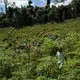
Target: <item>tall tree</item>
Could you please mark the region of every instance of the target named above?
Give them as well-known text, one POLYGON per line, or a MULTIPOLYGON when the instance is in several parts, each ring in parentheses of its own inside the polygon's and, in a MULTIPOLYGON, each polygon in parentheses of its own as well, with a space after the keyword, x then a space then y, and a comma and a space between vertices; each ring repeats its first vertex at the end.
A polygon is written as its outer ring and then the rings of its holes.
POLYGON ((32 3, 32 2, 33 1, 29 0, 28 4, 29 4, 30 7, 32 3))
POLYGON ((47 5, 51 4, 50 3, 50 0, 47 0, 47 5))
POLYGON ((80 0, 73 0, 71 4, 72 4, 72 9, 74 13, 73 13, 75 17, 80 17, 80 0), (74 14, 75 13, 75 14, 74 14))

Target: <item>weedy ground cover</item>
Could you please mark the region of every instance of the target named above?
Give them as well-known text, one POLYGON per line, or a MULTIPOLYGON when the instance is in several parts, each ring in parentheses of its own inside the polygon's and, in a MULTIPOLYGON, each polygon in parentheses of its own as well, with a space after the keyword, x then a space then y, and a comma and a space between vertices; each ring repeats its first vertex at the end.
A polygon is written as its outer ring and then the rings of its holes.
POLYGON ((0 28, 0 79, 3 80, 30 80, 28 79, 37 80, 80 80, 80 19, 70 19, 72 20, 68 20, 63 23, 56 23, 52 24, 52 23, 38 25, 32 26, 34 27, 29 26, 17 29, 14 29, 10 34, 9 31, 10 31, 14 28, 10 27, 12 28, 0 28), (58 70, 57 59, 55 55, 54 57, 55 51, 55 47, 62 47, 66 57, 67 57, 67 62, 66 60, 63 66, 61 72, 58 70))

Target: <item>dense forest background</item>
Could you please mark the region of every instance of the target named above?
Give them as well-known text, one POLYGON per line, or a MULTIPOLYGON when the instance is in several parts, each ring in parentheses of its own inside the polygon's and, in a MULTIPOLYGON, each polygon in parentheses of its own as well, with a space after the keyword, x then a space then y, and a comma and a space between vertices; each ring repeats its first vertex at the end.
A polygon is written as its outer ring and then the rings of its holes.
MULTIPOLYGON (((44 24, 50 22, 54 23, 55 22, 62 22, 67 19, 70 19, 80 17, 80 6, 79 8, 80 4, 80 0, 74 0, 67 6, 59 6, 58 8, 54 6, 52 8, 48 7, 50 6, 48 5, 44 7, 35 7, 31 6, 31 3, 33 2, 29 2, 29 6, 25 7, 20 7, 22 8, 14 7, 16 8, 12 7, 8 7, 7 10, 7 14, 0 14, 0 27, 7 27, 11 26, 16 27, 27 26, 31 26, 35 24, 44 24)), ((49 3, 50 2, 46 3, 49 4, 49 3)))

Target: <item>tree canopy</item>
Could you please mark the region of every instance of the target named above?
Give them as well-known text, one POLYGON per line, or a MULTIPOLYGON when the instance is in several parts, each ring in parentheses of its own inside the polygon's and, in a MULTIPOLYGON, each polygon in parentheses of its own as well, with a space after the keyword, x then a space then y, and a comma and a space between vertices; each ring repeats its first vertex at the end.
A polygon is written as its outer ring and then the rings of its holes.
MULTIPOLYGON (((7 12, 6 16, 5 14, 1 15, 3 14, 0 14, 0 27, 10 27, 8 26, 18 27, 31 25, 38 24, 42 24, 50 22, 62 22, 66 19, 68 19, 80 17, 80 6, 79 8, 80 4, 80 0, 73 0, 72 3, 66 6, 62 6, 56 7, 54 6, 51 8, 48 6, 50 2, 50 0, 47 0, 47 6, 43 7, 34 7, 30 5, 32 4, 31 0, 29 2, 29 6, 25 7, 17 8, 19 7, 9 7, 7 8, 7 12)), ((58 0, 54 0, 57 1, 58 3, 58 0)), ((65 0, 60 0, 63 1, 65 0)))

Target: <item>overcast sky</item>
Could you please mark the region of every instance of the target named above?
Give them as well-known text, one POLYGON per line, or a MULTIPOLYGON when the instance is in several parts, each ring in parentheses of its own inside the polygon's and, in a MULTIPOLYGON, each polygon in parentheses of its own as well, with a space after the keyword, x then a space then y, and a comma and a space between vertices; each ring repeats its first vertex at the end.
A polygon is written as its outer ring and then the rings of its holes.
MULTIPOLYGON (((18 5, 20 7, 22 5, 27 5, 28 4, 28 0, 9 0, 7 1, 11 3, 15 2, 17 7, 18 5)), ((39 6, 44 7, 46 5, 46 1, 48 0, 32 0, 33 4, 31 5, 35 6, 39 6)), ((64 2, 65 5, 69 4, 72 0, 65 0, 65 4, 64 2)), ((55 1, 53 0, 51 0, 51 3, 55 1)))

